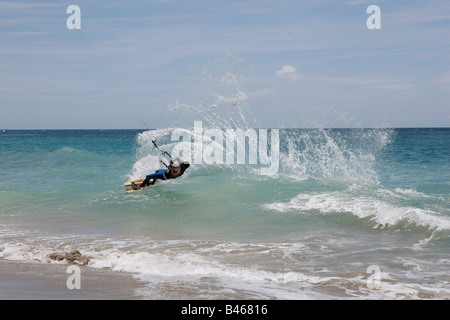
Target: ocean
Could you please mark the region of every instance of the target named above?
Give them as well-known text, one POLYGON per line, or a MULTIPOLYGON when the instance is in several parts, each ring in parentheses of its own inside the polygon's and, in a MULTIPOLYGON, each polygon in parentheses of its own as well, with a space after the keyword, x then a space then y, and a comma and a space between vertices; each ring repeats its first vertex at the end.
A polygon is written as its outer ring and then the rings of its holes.
POLYGON ((128 194, 123 185, 126 181, 143 178, 163 166, 160 160, 169 161, 152 143, 153 138, 161 149, 170 153, 179 142, 171 140, 174 128, 151 130, 0 130, 0 260, 46 266, 77 264, 111 274, 125 272, 143 284, 136 289, 136 298, 152 299, 450 299, 450 128, 368 129, 279 129, 279 166, 274 174, 261 174, 261 163, 194 163, 181 178, 161 182, 149 188, 128 194), (69 256, 75 251, 79 255, 70 261, 69 256))

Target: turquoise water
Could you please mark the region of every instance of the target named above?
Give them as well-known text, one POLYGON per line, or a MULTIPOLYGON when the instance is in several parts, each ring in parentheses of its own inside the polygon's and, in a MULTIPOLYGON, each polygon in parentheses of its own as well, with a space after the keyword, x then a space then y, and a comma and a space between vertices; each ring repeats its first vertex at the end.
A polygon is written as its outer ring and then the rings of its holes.
POLYGON ((51 260, 48 255, 78 250, 90 258, 89 267, 129 272, 149 284, 140 294, 165 299, 191 298, 362 299, 386 299, 450 298, 449 258, 450 240, 450 129, 280 129, 279 170, 275 175, 262 175, 258 164, 192 164, 184 176, 132 194, 126 194, 123 183, 131 179, 140 179, 162 167, 160 160, 168 161, 154 147, 151 140, 155 138, 161 149, 171 151, 177 143, 171 141, 172 128, 145 131, 125 130, 78 130, 8 131, 0 132, 0 255, 2 259, 63 263, 51 260), (381 272, 377 288, 370 288, 368 267, 376 265, 381 272))

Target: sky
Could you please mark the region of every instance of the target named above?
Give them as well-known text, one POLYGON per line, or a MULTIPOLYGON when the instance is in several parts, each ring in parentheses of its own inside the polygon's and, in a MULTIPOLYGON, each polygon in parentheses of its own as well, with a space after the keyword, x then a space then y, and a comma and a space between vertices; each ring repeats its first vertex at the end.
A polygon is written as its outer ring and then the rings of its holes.
POLYGON ((355 0, 340 1, 334 0, 154 0, 14 1, 0 1, 0 129, 141 129, 193 126, 193 121, 216 117, 215 125, 234 117, 244 117, 247 126, 273 128, 334 127, 450 127, 450 2, 446 0, 391 0, 377 1, 355 0), (374 13, 366 11, 371 4, 380 7, 380 29, 368 29, 367 22, 374 13), (73 12, 66 11, 71 4, 80 7, 80 29, 69 29, 73 12))

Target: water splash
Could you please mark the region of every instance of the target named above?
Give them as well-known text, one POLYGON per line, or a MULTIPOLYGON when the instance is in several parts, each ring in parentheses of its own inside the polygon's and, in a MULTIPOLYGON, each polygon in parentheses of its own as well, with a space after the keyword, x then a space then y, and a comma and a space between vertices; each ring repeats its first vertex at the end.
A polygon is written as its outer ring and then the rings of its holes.
POLYGON ((152 140, 156 140, 160 149, 170 151, 172 148, 174 143, 170 141, 171 133, 174 129, 172 128, 167 128, 165 129, 161 129, 142 132, 137 137, 136 161, 133 166, 132 171, 128 176, 129 180, 143 179, 147 175, 159 169, 163 168, 163 164, 159 161, 167 162, 171 159, 163 158, 160 152, 156 151, 154 146, 152 140))
MULTIPOLYGON (((309 119, 297 119, 296 127, 304 127, 305 122, 320 129, 282 129, 280 137, 280 156, 281 172, 302 179, 309 177, 321 178, 348 177, 378 182, 378 178, 375 169, 377 159, 385 147, 390 143, 394 131, 387 129, 325 129, 335 121, 352 125, 348 127, 355 127, 355 119, 349 115, 340 113, 334 110, 323 110, 317 113, 308 112, 309 116, 317 118, 314 123, 309 119)), ((225 129, 250 129, 250 122, 259 122, 251 115, 244 81, 256 72, 250 63, 234 52, 226 51, 213 60, 209 61, 203 68, 203 81, 195 85, 200 91, 195 103, 178 100, 167 107, 174 122, 174 126, 186 130, 186 135, 194 140, 201 139, 205 146, 213 146, 218 143, 204 136, 198 138, 193 131, 194 121, 201 121, 204 129, 218 129, 225 133, 225 129)), ((141 159, 150 154, 157 155, 149 137, 145 134, 141 134, 138 140, 139 145, 138 154, 141 159)), ((158 138, 158 144, 163 144, 165 150, 171 150, 177 142, 171 142, 170 129, 152 132, 153 139, 158 138)), ((243 166, 228 166, 224 163, 220 166, 226 166, 234 170, 240 170, 243 166)), ((245 169, 252 170, 256 167, 245 165, 245 169)), ((285 119, 289 121, 294 119, 285 119)))
POLYGON ((209 62, 204 66, 202 74, 202 82, 197 87, 201 88, 195 103, 189 103, 178 100, 168 106, 168 110, 173 116, 174 124, 179 127, 192 126, 194 121, 203 121, 205 125, 217 128, 240 128, 244 129, 249 128, 249 122, 248 95, 244 85, 245 78, 254 72, 252 66, 244 59, 232 51, 227 51, 219 55, 216 59, 209 62))
POLYGON ((280 151, 282 168, 284 172, 302 178, 312 177, 317 178, 334 178, 341 177, 353 179, 366 180, 377 182, 378 178, 375 167, 378 158, 384 149, 390 142, 394 134, 393 130, 387 129, 300 129, 296 130, 283 130, 282 142, 280 151))
MULTIPOLYGON (((279 172, 298 179, 315 178, 337 178, 347 180, 367 181, 378 184, 378 175, 376 169, 377 161, 383 154, 384 150, 394 137, 394 131, 389 129, 286 129, 280 131, 279 172)), ((159 148, 173 154, 174 150, 179 150, 179 141, 172 141, 175 128, 148 131, 140 134, 137 139, 138 145, 137 156, 138 160, 134 165, 131 177, 136 178, 148 172, 163 168, 160 160, 167 161, 171 160, 162 158, 161 152, 155 148, 151 140, 157 140, 159 148)), ((200 134, 193 129, 178 129, 177 132, 183 131, 188 140, 183 139, 183 143, 190 143, 192 151, 185 160, 193 161, 194 153, 194 141, 202 141, 202 153, 206 150, 222 150, 222 155, 215 155, 214 159, 222 159, 222 162, 210 163, 195 163, 199 167, 206 167, 210 166, 219 167, 225 167, 233 171, 249 170, 254 172, 266 166, 260 162, 261 153, 257 163, 249 163, 249 143, 245 145, 246 162, 242 164, 225 162, 226 140, 214 140, 204 134, 206 127, 200 134)), ((271 139, 267 145, 267 150, 271 150, 271 139)), ((226 131, 222 130, 223 137, 227 136, 226 131)))

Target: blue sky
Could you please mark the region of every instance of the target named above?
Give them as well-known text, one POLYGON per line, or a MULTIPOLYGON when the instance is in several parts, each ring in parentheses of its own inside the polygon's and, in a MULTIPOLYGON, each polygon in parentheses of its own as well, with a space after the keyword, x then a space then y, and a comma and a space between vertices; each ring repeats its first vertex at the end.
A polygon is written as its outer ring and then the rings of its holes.
POLYGON ((0 1, 0 129, 27 129, 162 128, 176 126, 189 126, 213 112, 222 118, 233 117, 241 111, 250 125, 258 127, 450 127, 450 2, 446 0, 386 0, 382 1, 288 0, 201 1, 195 0, 115 1, 44 1, 0 1), (68 5, 77 4, 81 10, 81 30, 69 30, 66 25, 68 5), (368 30, 366 22, 370 15, 366 12, 368 5, 378 5, 381 10, 381 30, 368 30))

